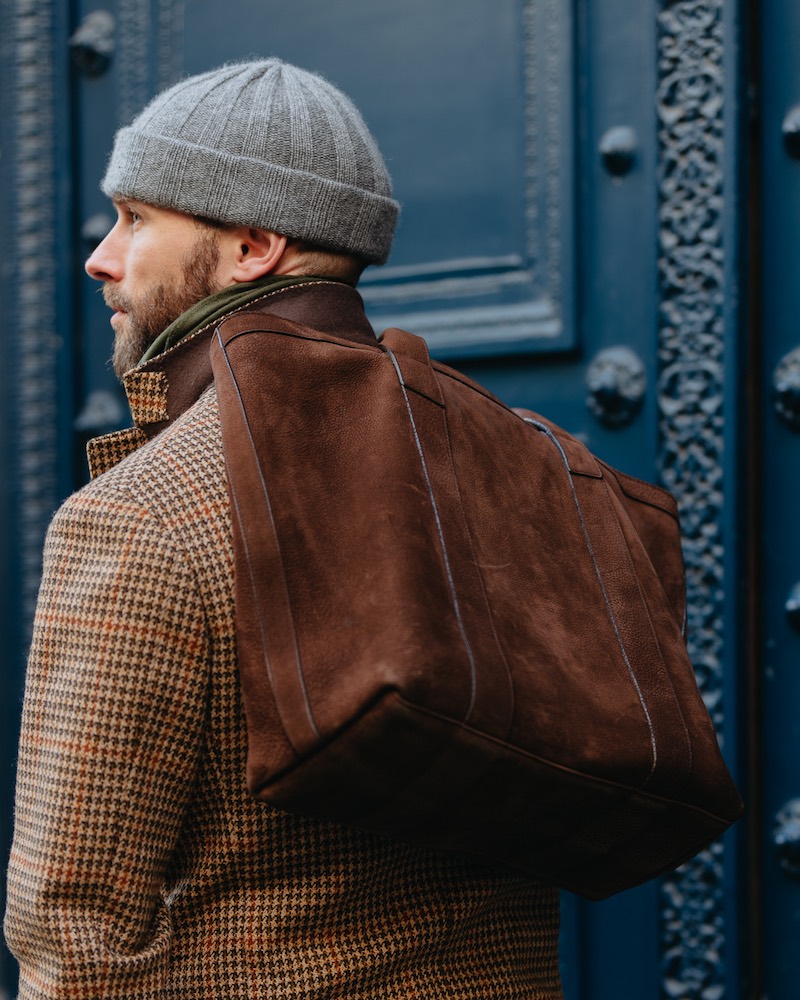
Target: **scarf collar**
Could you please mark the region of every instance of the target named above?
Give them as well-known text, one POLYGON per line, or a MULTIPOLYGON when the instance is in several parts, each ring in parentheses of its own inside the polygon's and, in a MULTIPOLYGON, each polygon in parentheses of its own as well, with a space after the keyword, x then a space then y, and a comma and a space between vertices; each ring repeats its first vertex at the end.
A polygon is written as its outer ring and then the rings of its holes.
POLYGON ((231 285, 203 299, 186 310, 163 331, 150 346, 143 356, 139 364, 149 361, 173 347, 178 343, 225 316, 242 308, 266 293, 296 284, 331 279, 303 276, 277 276, 271 275, 256 281, 231 285))

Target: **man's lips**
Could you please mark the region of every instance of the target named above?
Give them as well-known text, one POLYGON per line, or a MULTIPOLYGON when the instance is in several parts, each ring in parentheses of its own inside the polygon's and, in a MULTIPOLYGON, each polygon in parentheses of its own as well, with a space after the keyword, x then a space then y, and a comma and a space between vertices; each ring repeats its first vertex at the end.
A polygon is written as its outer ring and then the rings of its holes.
POLYGON ((120 319, 126 315, 127 311, 126 307, 128 303, 124 303, 115 296, 104 291, 103 297, 106 305, 113 311, 110 321, 112 326, 120 319))

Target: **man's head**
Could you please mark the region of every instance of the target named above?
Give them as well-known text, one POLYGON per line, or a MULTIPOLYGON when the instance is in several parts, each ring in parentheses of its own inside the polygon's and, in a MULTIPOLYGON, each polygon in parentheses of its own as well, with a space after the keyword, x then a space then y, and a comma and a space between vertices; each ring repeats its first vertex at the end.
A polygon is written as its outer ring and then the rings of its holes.
POLYGON ((383 263, 388 257, 398 213, 385 163, 360 114, 347 97, 322 78, 274 59, 226 66, 185 80, 156 97, 129 127, 119 130, 101 187, 117 205, 118 223, 87 261, 87 273, 105 282, 106 299, 117 312, 112 320, 116 333, 115 368, 119 371, 134 364, 160 331, 194 302, 232 283, 255 280, 267 274, 320 274, 355 281, 366 263, 383 263))

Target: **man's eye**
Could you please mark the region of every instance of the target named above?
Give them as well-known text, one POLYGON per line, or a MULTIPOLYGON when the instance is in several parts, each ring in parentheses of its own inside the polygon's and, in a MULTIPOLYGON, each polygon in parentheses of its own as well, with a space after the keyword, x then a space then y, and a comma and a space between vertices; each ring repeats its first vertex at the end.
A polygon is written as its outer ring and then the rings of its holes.
POLYGON ((130 214, 130 219, 133 224, 136 224, 141 218, 139 214, 131 209, 130 214))

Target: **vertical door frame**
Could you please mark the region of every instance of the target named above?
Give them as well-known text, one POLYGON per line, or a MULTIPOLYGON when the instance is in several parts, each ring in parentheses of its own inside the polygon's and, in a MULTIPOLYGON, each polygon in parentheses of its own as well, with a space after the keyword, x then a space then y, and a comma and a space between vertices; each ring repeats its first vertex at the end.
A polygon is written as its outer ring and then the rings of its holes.
POLYGON ((754 906, 760 916, 755 928, 753 996, 794 996, 798 970, 797 934, 800 923, 796 824, 787 807, 797 808, 800 785, 797 775, 798 636, 795 623, 788 618, 790 592, 797 582, 797 502, 800 429, 783 408, 779 391, 781 367, 796 379, 798 340, 796 314, 798 304, 796 219, 800 210, 800 166, 795 134, 800 87, 795 50, 800 19, 797 5, 787 0, 752 0, 754 81, 752 158, 754 171, 751 212, 755 236, 750 279, 755 290, 751 321, 751 353, 753 364, 752 492, 753 496, 752 583, 755 626, 751 652, 752 746, 751 761, 753 807, 751 840, 753 845, 750 878, 754 906))
POLYGON ((731 488, 741 488, 743 508, 739 520, 741 546, 736 605, 744 625, 741 659, 741 705, 739 721, 741 752, 741 782, 746 809, 741 837, 740 868, 741 888, 738 909, 741 997, 763 996, 764 896, 761 859, 763 850, 762 822, 764 807, 761 784, 762 762, 761 740, 763 700, 760 661, 762 643, 761 612, 763 574, 761 569, 762 479, 762 452, 761 445, 763 415, 761 345, 761 195, 763 176, 761 161, 762 130, 759 109, 761 82, 761 0, 741 0, 739 31, 740 45, 740 67, 737 79, 741 110, 740 119, 741 139, 734 153, 738 158, 741 196, 740 223, 742 229, 738 255, 740 325, 739 378, 730 386, 729 395, 738 400, 743 414, 736 439, 742 456, 739 483, 731 483, 731 488))

